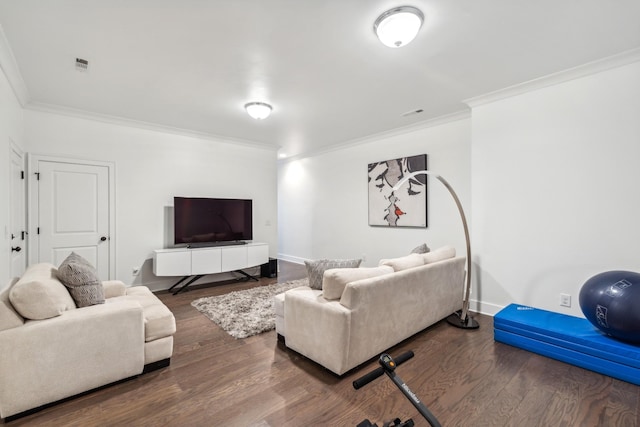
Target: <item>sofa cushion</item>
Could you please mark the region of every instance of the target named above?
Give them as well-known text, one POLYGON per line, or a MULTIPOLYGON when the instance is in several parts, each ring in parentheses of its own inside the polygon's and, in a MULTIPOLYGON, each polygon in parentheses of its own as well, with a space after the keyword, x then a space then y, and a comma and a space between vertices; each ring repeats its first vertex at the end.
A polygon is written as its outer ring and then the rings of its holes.
POLYGON ((414 248, 411 252, 411 253, 415 253, 422 254, 430 252, 430 248, 428 247, 426 243, 424 243, 414 248))
POLYGON ((344 289, 347 284, 354 281, 378 276, 395 272, 391 266, 384 265, 384 266, 369 268, 354 268, 332 269, 326 270, 324 274, 322 288, 324 298, 329 300, 340 299, 344 289))
POLYGON ((105 301, 103 285, 97 274, 96 270, 89 262, 73 251, 59 266, 57 275, 59 279, 69 290, 69 291, 78 308, 97 304, 103 304, 105 301))
POLYGON ((115 302, 119 300, 136 301, 142 306, 145 325, 145 341, 147 342, 173 335, 176 330, 176 326, 175 319, 171 311, 145 286, 134 286, 126 289, 126 295, 108 299, 107 303, 115 302))
POLYGON ((285 336, 284 329, 284 307, 285 293, 276 294, 273 298, 273 304, 275 315, 275 325, 276 333, 282 335, 280 336, 285 336))
POLYGON ((388 266, 392 267, 395 272, 404 270, 424 265, 423 255, 415 253, 406 256, 397 258, 389 259, 383 259, 379 262, 379 266, 388 266))
POLYGON ((320 259, 322 260, 309 261, 305 261, 309 282, 309 286, 313 289, 322 290, 322 283, 324 272, 329 269, 342 268, 355 268, 359 267, 362 260, 360 259, 340 259, 336 260, 320 259))
POLYGON ((428 253, 422 254, 423 260, 425 264, 436 262, 455 257, 456 253, 455 248, 449 246, 445 246, 428 253))
POLYGON ((126 294, 126 285, 122 281, 116 280, 107 280, 102 282, 104 293, 105 299, 111 298, 113 297, 122 296, 126 294))
POLYGON ((21 316, 28 319, 39 320, 55 317, 61 315, 64 311, 76 308, 75 303, 66 288, 56 277, 56 270, 53 265, 46 263, 30 265, 18 282, 12 287, 9 295, 9 299, 12 305, 21 316))

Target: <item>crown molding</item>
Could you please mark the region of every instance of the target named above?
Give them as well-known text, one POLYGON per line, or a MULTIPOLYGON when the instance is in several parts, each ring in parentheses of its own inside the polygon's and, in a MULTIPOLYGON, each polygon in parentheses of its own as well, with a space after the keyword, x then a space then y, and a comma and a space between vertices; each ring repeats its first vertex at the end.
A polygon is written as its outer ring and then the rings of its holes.
POLYGON ((583 77, 626 65, 640 61, 640 48, 636 48, 627 51, 555 73, 482 95, 464 100, 462 101, 472 108, 535 90, 540 89, 583 77))
POLYGON ((181 128, 163 125, 116 116, 98 113, 67 107, 51 104, 36 102, 30 102, 24 108, 28 110, 72 117, 114 125, 129 127, 193 138, 207 140, 222 143, 227 143, 255 148, 259 148, 276 152, 279 147, 271 144, 224 136, 181 128))
POLYGON ((4 73, 18 101, 22 107, 28 104, 30 97, 25 83, 21 74, 12 50, 1 25, 0 28, 0 67, 4 73))
POLYGON ((470 118, 471 114, 469 109, 463 110, 419 122, 409 125, 373 134, 367 136, 346 141, 342 143, 338 143, 319 149, 310 151, 282 159, 278 159, 280 163, 285 163, 319 155, 352 147, 377 141, 381 139, 399 136, 404 134, 429 128, 470 118))

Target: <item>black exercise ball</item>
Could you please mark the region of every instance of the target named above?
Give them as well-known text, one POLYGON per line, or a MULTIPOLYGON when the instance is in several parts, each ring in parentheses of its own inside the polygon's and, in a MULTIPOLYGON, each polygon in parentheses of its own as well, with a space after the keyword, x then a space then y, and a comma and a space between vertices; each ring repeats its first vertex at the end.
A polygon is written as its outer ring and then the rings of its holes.
POLYGON ((608 271, 596 275, 587 280, 580 290, 579 301, 582 312, 591 323, 606 334, 624 341, 635 343, 640 343, 640 273, 625 271, 608 271))

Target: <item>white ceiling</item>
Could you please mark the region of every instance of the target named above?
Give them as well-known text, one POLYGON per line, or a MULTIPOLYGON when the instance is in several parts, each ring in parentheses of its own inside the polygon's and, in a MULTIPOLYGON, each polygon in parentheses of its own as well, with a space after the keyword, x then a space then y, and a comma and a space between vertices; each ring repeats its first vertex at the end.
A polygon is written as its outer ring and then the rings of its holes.
POLYGON ((379 42, 371 29, 378 14, 405 2, 377 0, 0 0, 0 22, 27 89, 29 105, 62 107, 187 130, 193 132, 276 147, 290 155, 300 155, 468 109, 464 100, 640 47, 640 0, 413 0, 407 3, 423 10, 427 20, 413 43, 400 49, 389 49, 379 42), (263 121, 252 120, 242 108, 249 101, 266 101, 275 107, 271 117, 263 121), (75 57, 89 59, 89 72, 81 73, 74 69, 75 57), (407 117, 401 115, 417 108, 425 112, 407 117))

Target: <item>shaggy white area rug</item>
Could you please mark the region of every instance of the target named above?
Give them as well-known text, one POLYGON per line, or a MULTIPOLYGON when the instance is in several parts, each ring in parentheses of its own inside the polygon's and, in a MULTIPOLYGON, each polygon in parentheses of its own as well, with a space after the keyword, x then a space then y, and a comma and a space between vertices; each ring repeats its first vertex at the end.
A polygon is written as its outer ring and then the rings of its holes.
POLYGON ((200 298, 190 304, 215 323, 219 325, 222 329, 235 338, 244 338, 274 329, 275 325, 275 313, 273 303, 273 296, 296 287, 309 285, 306 278, 278 284, 279 283, 238 291, 233 291, 224 295, 200 298))

